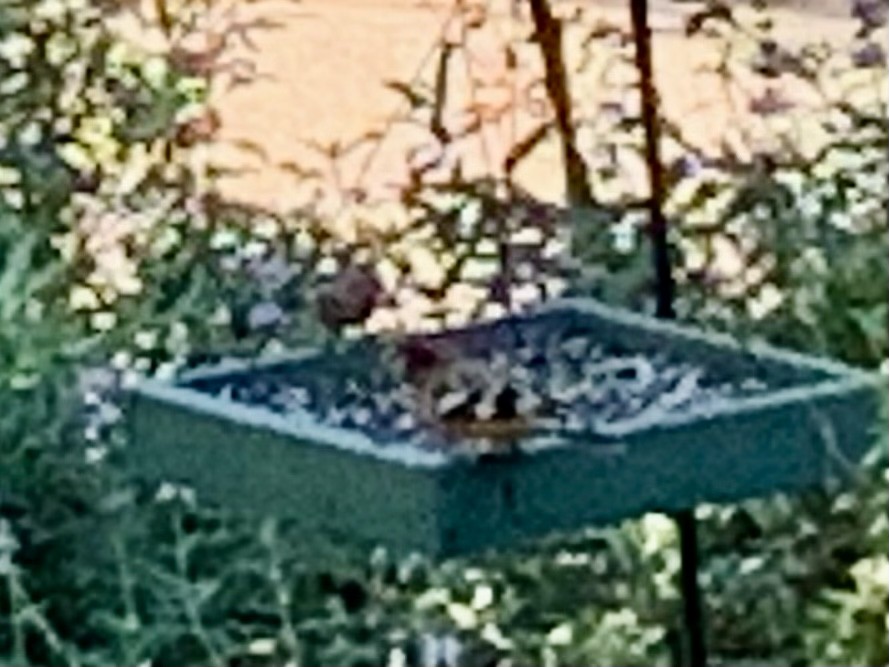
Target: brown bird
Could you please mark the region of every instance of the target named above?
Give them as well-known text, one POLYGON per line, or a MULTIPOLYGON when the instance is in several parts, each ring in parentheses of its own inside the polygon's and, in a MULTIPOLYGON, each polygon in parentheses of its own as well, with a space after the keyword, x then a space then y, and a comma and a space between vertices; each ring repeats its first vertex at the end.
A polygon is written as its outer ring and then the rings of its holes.
POLYGON ((497 383, 491 372, 482 360, 462 356, 456 346, 447 341, 417 338, 403 341, 399 347, 407 381, 417 389, 419 418, 429 427, 440 431, 457 440, 472 439, 485 441, 494 451, 511 452, 516 441, 529 433, 532 425, 530 417, 519 414, 517 407, 518 393, 507 384, 499 390, 492 405, 483 407, 485 397, 497 383))
POLYGON ((403 368, 406 380, 415 386, 423 385, 430 375, 440 373, 458 359, 460 355, 457 349, 447 341, 428 338, 412 337, 397 341, 396 346, 403 368))
POLYGON ((365 265, 349 265, 342 269, 332 282, 322 287, 318 291, 316 302, 319 318, 323 325, 332 331, 337 333, 346 326, 364 323, 378 306, 383 303, 384 288, 373 268, 365 265))

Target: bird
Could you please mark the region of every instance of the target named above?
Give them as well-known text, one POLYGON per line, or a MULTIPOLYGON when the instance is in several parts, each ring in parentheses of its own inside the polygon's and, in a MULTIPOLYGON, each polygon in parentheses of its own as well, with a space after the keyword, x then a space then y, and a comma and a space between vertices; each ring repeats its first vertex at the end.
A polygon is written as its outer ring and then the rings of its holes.
POLYGON ((504 453, 513 451, 516 441, 531 432, 533 425, 531 416, 522 414, 518 407, 520 393, 508 383, 500 383, 483 360, 464 355, 456 345, 447 340, 416 337, 401 341, 398 348, 406 381, 415 388, 420 419, 428 427, 442 433, 457 444, 463 441, 484 441, 489 451, 504 453))
POLYGON ((413 336, 409 337, 401 337, 395 342, 398 358, 405 378, 410 385, 419 386, 426 382, 430 376, 440 374, 460 357, 459 350, 450 341, 426 337, 413 336))
POLYGON ((371 266, 360 264, 349 264, 341 270, 330 283, 319 288, 316 298, 316 304, 319 320, 326 328, 335 333, 340 333, 345 326, 362 324, 368 320, 376 308, 384 303, 385 290, 375 270, 371 266))

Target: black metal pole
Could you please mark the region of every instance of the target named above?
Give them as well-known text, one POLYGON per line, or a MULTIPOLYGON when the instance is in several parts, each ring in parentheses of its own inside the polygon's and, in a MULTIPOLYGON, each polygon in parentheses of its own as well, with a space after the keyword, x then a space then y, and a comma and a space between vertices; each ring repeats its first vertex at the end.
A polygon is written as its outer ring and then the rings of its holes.
MULTIPOLYGON (((649 207, 649 230, 656 283, 656 313, 658 317, 670 319, 675 316, 674 303, 675 287, 671 267, 667 224, 662 207, 664 192, 663 168, 660 157, 660 130, 657 109, 657 95, 653 79, 651 51, 651 35, 647 20, 647 0, 631 0, 631 15, 637 68, 640 78, 641 113, 645 136, 645 148, 650 190, 649 207)), ((698 577, 699 562, 696 520, 693 509, 680 511, 674 515, 680 539, 681 571, 680 575, 683 604, 683 620, 681 654, 683 667, 705 667, 707 660, 704 638, 703 614, 698 577)))
POLYGON ((697 524, 694 509, 679 511, 673 516, 679 531, 681 566, 680 574, 683 603, 683 622, 682 651, 684 667, 706 667, 707 657, 704 636, 703 610, 698 580, 698 565, 699 561, 697 531, 697 524))
POLYGON ((662 208, 664 194, 664 176, 660 153, 660 125, 657 109, 658 101, 653 79, 651 48, 651 35, 647 19, 647 0, 631 0, 631 11, 636 63, 640 78, 641 113, 645 137, 645 152, 649 178, 650 196, 648 201, 649 213, 649 232, 651 240, 656 283, 656 315, 662 318, 674 318, 674 283, 671 270, 667 224, 662 208))

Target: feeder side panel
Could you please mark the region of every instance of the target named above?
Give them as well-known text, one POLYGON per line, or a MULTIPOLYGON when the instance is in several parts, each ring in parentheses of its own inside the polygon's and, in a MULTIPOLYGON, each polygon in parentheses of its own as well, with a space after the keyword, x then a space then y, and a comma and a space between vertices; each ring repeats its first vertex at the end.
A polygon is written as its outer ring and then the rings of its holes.
POLYGON ((249 513, 289 516, 305 523, 307 529, 369 545, 381 542, 406 550, 435 548, 437 532, 434 513, 434 480, 431 471, 408 468, 325 445, 297 440, 289 435, 213 415, 136 392, 131 403, 133 434, 130 456, 133 467, 143 478, 191 484, 202 496, 249 513))
POLYGON ((443 484, 442 547, 447 555, 509 545, 522 540, 619 520, 650 511, 677 511, 705 502, 730 502, 779 491, 793 491, 823 483, 832 478, 847 482, 860 460, 874 443, 873 425, 880 395, 867 382, 854 388, 813 395, 811 399, 749 411, 741 409, 717 419, 707 419, 672 428, 654 429, 627 437, 622 451, 612 446, 580 445, 547 451, 521 458, 454 467, 449 472, 450 480, 443 484))

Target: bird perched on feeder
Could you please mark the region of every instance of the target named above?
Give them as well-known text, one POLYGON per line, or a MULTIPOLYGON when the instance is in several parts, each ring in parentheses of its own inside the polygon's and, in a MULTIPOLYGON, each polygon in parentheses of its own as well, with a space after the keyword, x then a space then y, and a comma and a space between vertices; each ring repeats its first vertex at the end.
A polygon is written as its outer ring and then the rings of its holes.
POLYGON ((316 301, 319 318, 323 325, 333 332, 338 333, 346 326, 364 323, 383 302, 385 291, 381 282, 373 268, 366 265, 351 264, 342 269, 332 281, 318 290, 316 301))
POLYGON ((399 348, 406 380, 416 389, 419 417, 430 427, 440 430, 452 438, 484 441, 494 451, 509 451, 518 439, 528 434, 532 426, 531 417, 520 410, 520 393, 509 383, 497 378, 483 360, 466 356, 453 344, 446 340, 423 338, 411 338, 400 343, 399 348))
POLYGON ((415 387, 423 386, 432 376, 443 373, 445 369, 450 367, 459 357, 459 352, 454 345, 445 340, 422 337, 409 337, 396 342, 396 348, 400 362, 403 368, 405 379, 415 387))

